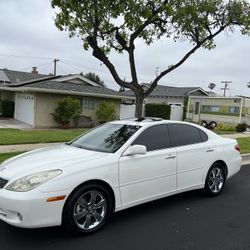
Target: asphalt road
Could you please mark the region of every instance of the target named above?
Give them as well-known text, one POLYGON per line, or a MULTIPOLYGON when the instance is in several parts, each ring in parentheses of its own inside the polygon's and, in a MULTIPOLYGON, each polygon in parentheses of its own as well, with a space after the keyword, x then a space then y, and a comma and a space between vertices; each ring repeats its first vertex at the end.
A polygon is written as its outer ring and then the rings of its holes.
POLYGON ((39 249, 82 250, 101 250, 105 249, 110 250, 134 249, 138 250, 179 249, 250 249, 250 165, 241 168, 241 172, 228 181, 223 193, 219 197, 213 198, 204 197, 199 191, 194 191, 170 197, 129 209, 115 214, 108 225, 101 231, 87 237, 77 237, 71 236, 64 232, 60 227, 41 229, 21 229, 12 227, 0 221, 0 250, 30 249, 35 250, 39 249))

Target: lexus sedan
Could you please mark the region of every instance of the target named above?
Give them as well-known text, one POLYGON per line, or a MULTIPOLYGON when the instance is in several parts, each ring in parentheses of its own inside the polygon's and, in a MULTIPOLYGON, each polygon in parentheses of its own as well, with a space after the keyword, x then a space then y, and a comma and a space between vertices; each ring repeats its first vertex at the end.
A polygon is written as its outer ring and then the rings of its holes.
POLYGON ((143 118, 109 122, 86 133, 68 143, 57 146, 36 150, 22 154, 6 161, 0 165, 0 219, 12 225, 27 228, 35 228, 61 225, 72 232, 84 234, 92 233, 102 228, 114 212, 157 199, 194 189, 203 189, 205 193, 211 196, 219 195, 223 190, 226 180, 238 172, 241 166, 241 158, 236 140, 223 138, 201 126, 184 122, 170 121, 154 118, 143 118))

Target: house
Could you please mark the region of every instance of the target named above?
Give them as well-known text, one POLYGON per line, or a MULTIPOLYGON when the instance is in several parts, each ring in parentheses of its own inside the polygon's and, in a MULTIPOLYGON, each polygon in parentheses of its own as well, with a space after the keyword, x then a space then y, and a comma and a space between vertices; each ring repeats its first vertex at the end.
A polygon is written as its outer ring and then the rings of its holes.
MULTIPOLYGON (((185 97, 194 96, 208 96, 208 94, 206 91, 199 87, 176 87, 161 85, 157 85, 157 86, 152 92, 146 99, 145 102, 148 103, 155 103, 172 105, 183 106, 184 104, 185 97)), ((130 91, 126 91, 126 95, 133 96, 134 96, 133 92, 129 90, 130 91)), ((147 88, 148 88, 149 84, 142 84, 147 88)))
POLYGON ((101 102, 104 101, 113 102, 116 107, 117 118, 119 116, 120 108, 120 104, 123 99, 134 99, 111 89, 101 86, 80 75, 65 75, 61 76, 45 75, 38 74, 36 68, 33 68, 31 73, 10 70, 4 69, 0 70, 0 91, 2 100, 11 100, 15 102, 15 106, 14 119, 18 120, 37 128, 56 127, 60 126, 53 119, 52 114, 57 106, 58 101, 67 96, 71 96, 80 100, 82 107, 82 117, 89 117, 93 123, 98 124, 98 120, 96 116, 96 109, 101 102))
POLYGON ((236 125, 239 123, 243 123, 250 124, 250 98, 241 96, 231 97, 195 97, 191 96, 189 98, 187 110, 187 118, 194 122, 201 123, 204 125, 212 123, 216 124, 223 123, 232 125, 236 125))

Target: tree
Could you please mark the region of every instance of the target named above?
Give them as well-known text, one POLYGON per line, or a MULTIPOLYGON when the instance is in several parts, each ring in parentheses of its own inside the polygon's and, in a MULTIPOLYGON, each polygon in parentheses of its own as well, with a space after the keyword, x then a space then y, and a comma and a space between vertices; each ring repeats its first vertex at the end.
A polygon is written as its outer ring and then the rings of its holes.
POLYGON ((216 84, 214 83, 209 83, 208 86, 209 90, 210 88, 210 94, 211 92, 216 86, 216 84))
POLYGON ((100 79, 100 77, 96 74, 94 72, 90 72, 84 75, 83 76, 88 79, 102 86, 105 86, 104 81, 100 79))
POLYGON ((61 30, 68 30, 70 37, 75 36, 79 36, 83 42, 84 49, 92 49, 94 57, 101 61, 108 68, 116 83, 122 87, 130 89, 134 92, 136 99, 136 116, 140 117, 142 113, 142 107, 143 101, 154 89, 157 85, 160 79, 168 74, 180 66, 194 53, 200 48, 212 49, 215 48, 215 43, 214 38, 222 32, 234 32, 234 27, 238 27, 243 34, 248 34, 250 30, 250 4, 245 0, 176 0, 119 0, 115 1, 111 0, 52 0, 52 7, 57 9, 55 24, 61 30), (151 45, 154 41, 164 37, 177 41, 188 41, 192 46, 190 50, 184 53, 183 57, 173 64, 168 66, 155 77, 152 80, 150 86, 146 89, 141 86, 138 80, 135 58, 135 42, 139 39, 144 41, 147 45, 151 45), (110 61, 109 54, 112 51, 128 54, 128 60, 130 67, 131 81, 122 80, 114 64, 110 61))

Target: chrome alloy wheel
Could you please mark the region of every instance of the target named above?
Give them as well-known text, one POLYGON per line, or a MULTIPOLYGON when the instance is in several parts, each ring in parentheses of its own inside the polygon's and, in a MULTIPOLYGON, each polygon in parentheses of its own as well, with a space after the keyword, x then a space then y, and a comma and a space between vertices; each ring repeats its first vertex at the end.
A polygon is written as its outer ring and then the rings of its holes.
POLYGON ((225 181, 224 174, 221 168, 217 167, 214 167, 209 174, 208 179, 208 186, 212 193, 217 193, 221 190, 223 186, 225 181))
POLYGON ((92 190, 86 192, 79 197, 76 202, 73 211, 73 217, 75 222, 78 227, 86 231, 92 229, 96 227, 101 223, 105 216, 107 209, 107 202, 103 194, 100 192, 96 190, 92 190))

